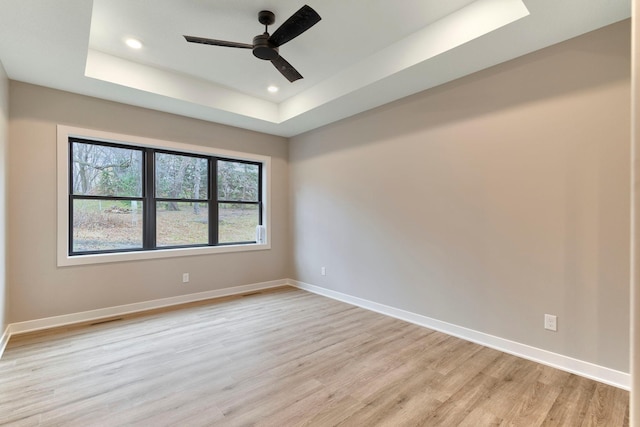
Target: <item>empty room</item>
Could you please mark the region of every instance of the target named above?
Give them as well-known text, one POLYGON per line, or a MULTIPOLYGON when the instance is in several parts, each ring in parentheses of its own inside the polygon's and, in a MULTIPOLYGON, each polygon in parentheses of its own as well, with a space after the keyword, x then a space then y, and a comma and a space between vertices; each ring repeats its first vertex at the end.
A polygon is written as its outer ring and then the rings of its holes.
POLYGON ((387 1, 73 0, 0 0, 0 385, 0 425, 33 426, 205 426, 640 426, 640 363, 637 225, 640 199, 637 195, 638 43, 633 0, 425 0, 387 1))

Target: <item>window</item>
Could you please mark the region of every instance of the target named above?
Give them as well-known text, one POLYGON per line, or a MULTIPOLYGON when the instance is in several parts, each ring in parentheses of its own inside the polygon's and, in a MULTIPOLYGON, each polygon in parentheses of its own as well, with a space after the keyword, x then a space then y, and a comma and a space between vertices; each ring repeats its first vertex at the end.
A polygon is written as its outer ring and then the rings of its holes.
POLYGON ((58 144, 59 156, 58 186, 66 185, 64 205, 59 194, 59 222, 58 265, 66 265, 148 258, 269 248, 266 242, 267 221, 265 197, 269 158, 232 152, 216 151, 202 147, 131 137, 105 139, 103 133, 93 137, 94 131, 83 131, 84 135, 77 135, 76 129, 59 126, 58 144), (63 163, 66 178, 61 177, 63 163), (66 162, 60 161, 64 150, 66 162), (62 239, 65 253, 61 255, 62 239), (66 227, 61 224, 61 217, 66 223, 66 227))
POLYGON ((217 164, 217 173, 218 234, 220 243, 231 243, 235 241, 247 241, 252 239, 255 231, 260 223, 261 214, 260 209, 260 178, 261 174, 259 165, 254 163, 233 161, 218 159, 217 164))
POLYGON ((155 212, 155 241, 157 247, 217 244, 217 236, 210 236, 209 223, 210 206, 209 185, 210 174, 209 167, 210 159, 203 157, 163 152, 154 152, 154 166, 150 169, 155 171, 154 183, 155 199, 153 200, 155 212))
POLYGON ((70 178, 70 200, 69 205, 71 229, 69 254, 116 250, 143 249, 143 218, 144 204, 142 183, 144 182, 143 169, 143 150, 85 142, 79 140, 70 140, 69 147, 71 161, 70 178))

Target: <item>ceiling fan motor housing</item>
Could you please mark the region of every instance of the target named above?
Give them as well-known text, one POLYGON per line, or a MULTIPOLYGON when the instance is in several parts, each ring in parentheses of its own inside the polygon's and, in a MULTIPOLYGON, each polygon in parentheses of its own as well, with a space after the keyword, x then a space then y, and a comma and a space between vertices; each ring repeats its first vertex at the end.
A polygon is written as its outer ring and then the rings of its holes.
POLYGON ((264 34, 258 35, 254 37, 253 42, 253 47, 252 51, 254 56, 261 59, 266 60, 271 60, 276 59, 279 55, 278 48, 270 44, 268 40, 269 38, 269 34, 265 32, 264 34))

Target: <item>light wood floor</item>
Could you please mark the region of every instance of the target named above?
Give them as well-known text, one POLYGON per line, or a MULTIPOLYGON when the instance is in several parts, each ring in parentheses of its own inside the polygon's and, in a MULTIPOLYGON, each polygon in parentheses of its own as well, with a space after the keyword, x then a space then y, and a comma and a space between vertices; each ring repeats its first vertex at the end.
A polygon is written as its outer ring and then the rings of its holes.
POLYGON ((628 392, 605 385, 378 314, 298 290, 284 288, 276 291, 186 306, 179 310, 167 310, 105 323, 13 337, 0 363, 0 425, 116 426, 120 425, 309 426, 541 426, 628 426, 628 392))

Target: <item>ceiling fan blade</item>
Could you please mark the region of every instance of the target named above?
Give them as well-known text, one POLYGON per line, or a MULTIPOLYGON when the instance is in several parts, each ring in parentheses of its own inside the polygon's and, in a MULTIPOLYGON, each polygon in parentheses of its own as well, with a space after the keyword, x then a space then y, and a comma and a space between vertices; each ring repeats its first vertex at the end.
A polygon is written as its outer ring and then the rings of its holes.
POLYGON ((303 77, 296 69, 283 58, 279 56, 271 61, 272 63, 281 74, 291 82, 293 82, 299 79, 302 79, 303 77))
POLYGON ((286 43, 306 31, 322 19, 317 12, 308 5, 305 5, 301 8, 285 21, 269 38, 269 43, 277 47, 286 43))
POLYGON ((252 49, 253 45, 249 44, 233 42, 229 41, 218 40, 206 38, 190 36, 185 35, 183 36, 187 42, 203 44, 219 46, 239 48, 252 49))

